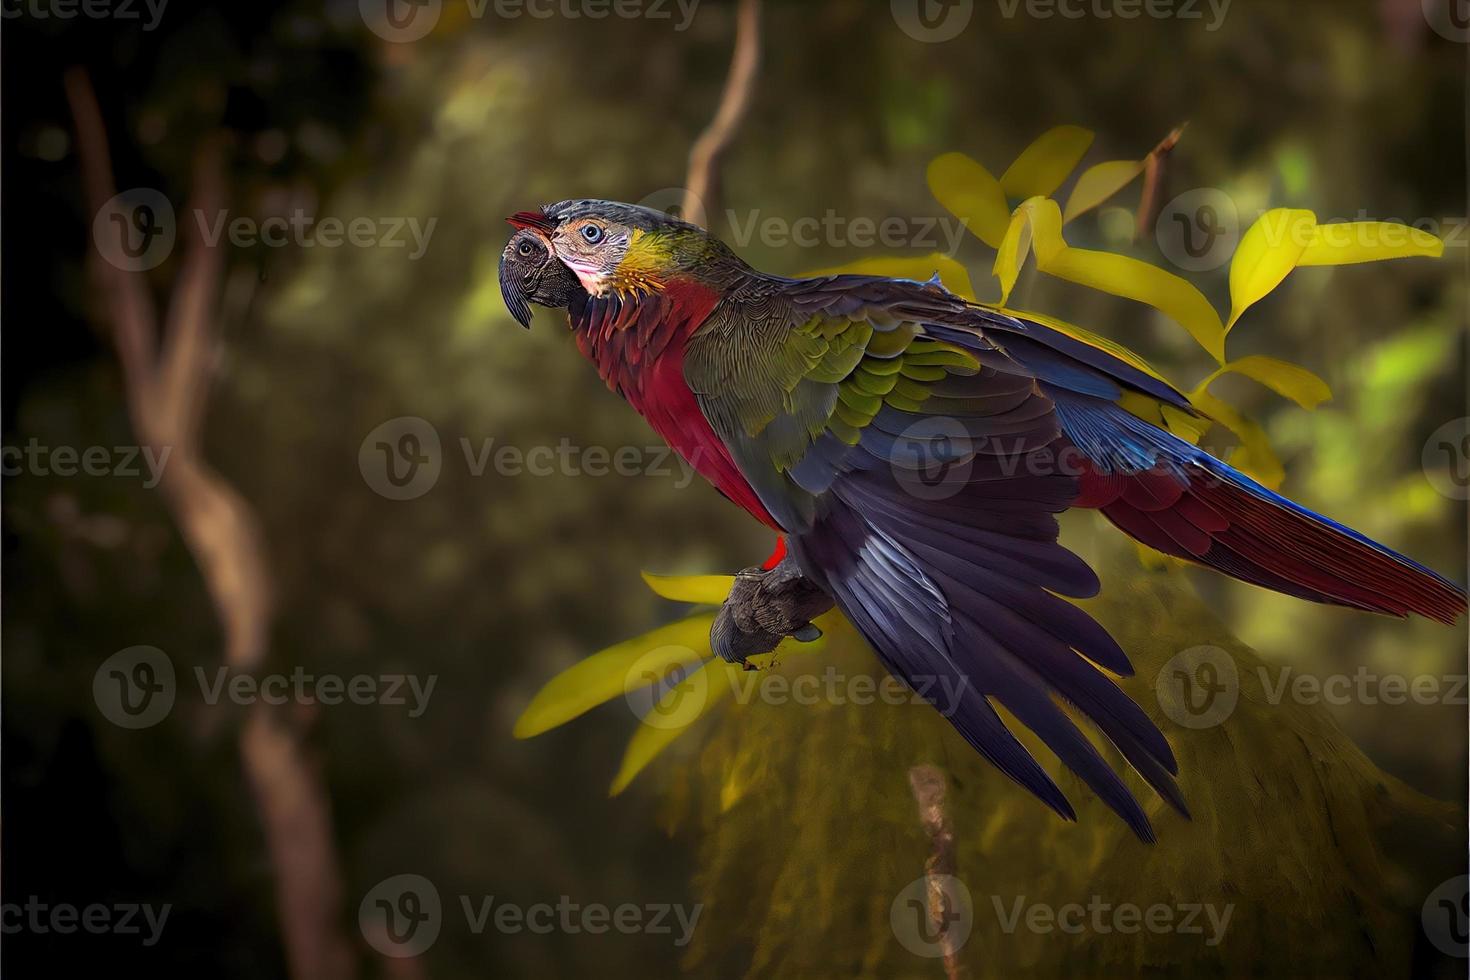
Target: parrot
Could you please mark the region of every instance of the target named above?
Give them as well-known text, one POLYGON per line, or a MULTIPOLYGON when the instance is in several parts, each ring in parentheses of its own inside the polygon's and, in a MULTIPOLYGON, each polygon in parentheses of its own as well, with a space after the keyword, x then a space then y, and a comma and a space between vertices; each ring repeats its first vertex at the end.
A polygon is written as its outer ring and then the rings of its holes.
POLYGON ((576 345, 604 382, 724 496, 775 532, 804 577, 821 589, 869 643, 886 669, 941 712, 979 754, 1064 819, 1076 820, 1073 805, 996 709, 1030 730, 1144 842, 1156 839, 1143 806, 1061 705, 1080 711, 1163 800, 1188 819, 1176 759, 1164 735, 1111 678, 1133 674, 1126 652, 1075 600, 1096 596, 1102 583, 1087 563, 1060 543, 1059 513, 1093 509, 1137 543, 1258 586, 1311 601, 1402 617, 1414 614, 1452 626, 1467 608, 1464 588, 1420 564, 1271 490, 1166 428, 1169 416, 1206 420, 1185 395, 1132 359, 1019 312, 962 299, 940 283, 853 273, 794 278, 759 272, 708 231, 658 210, 612 201, 575 198, 509 216, 515 231, 501 258, 501 289, 511 316, 529 328, 530 303, 564 309, 576 345))

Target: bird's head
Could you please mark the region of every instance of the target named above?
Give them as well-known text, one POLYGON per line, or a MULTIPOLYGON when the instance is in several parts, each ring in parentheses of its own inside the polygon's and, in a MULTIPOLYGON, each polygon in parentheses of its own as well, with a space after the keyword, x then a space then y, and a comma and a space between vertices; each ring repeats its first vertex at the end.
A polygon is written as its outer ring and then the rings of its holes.
POLYGON ((572 271, 590 295, 636 291, 658 290, 677 280, 714 281, 722 269, 741 264, 724 245, 700 228, 648 207, 601 200, 569 200, 546 206, 539 211, 517 213, 508 220, 519 228, 545 235, 557 259, 572 271))
POLYGON ((529 328, 532 315, 529 303, 555 308, 567 307, 575 291, 581 288, 573 273, 553 255, 547 237, 542 231, 527 227, 516 231, 503 251, 499 268, 499 278, 503 298, 509 311, 523 327, 529 328))

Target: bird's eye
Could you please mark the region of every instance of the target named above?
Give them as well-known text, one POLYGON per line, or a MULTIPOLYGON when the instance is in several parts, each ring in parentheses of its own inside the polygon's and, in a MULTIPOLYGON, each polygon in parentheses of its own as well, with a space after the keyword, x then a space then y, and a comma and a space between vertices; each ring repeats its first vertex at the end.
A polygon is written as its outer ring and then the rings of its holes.
POLYGON ((580 233, 583 239, 589 244, 595 245, 603 239, 604 234, 603 229, 595 225, 585 225, 580 229, 580 233))
POLYGON ((518 251, 521 256, 530 256, 533 251, 533 247, 529 241, 522 241, 518 247, 518 251))

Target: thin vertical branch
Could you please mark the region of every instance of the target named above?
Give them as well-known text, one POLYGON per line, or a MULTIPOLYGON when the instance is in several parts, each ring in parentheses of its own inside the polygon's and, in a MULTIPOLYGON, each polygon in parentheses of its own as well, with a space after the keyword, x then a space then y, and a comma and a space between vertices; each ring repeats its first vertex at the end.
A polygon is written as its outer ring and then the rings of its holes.
MULTIPOLYGON (((199 434, 218 347, 218 304, 225 254, 198 235, 190 235, 173 287, 166 328, 161 332, 146 278, 93 254, 90 266, 119 357, 131 421, 140 441, 157 451, 164 461, 159 488, 209 591, 223 635, 225 662, 238 671, 255 670, 266 658, 272 613, 271 580, 258 520, 247 502, 202 457, 199 434)), ((356 973, 355 955, 341 928, 342 891, 331 827, 329 802, 319 774, 308 759, 302 736, 265 702, 254 704, 239 735, 242 766, 252 788, 275 875, 278 917, 290 973, 299 980, 345 980, 356 973)), ((106 131, 91 82, 82 69, 67 72, 64 86, 74 120, 84 190, 92 213, 100 214, 116 194, 106 131)), ((196 156, 190 202, 191 213, 219 213, 226 196, 220 139, 208 139, 196 156)))
POLYGON ((710 214, 717 211, 720 180, 720 163, 749 108, 761 59, 761 0, 739 0, 734 51, 719 105, 711 122, 696 141, 690 152, 682 213, 685 220, 707 228, 710 214))
POLYGON ((1152 235, 1154 226, 1164 202, 1164 198, 1167 188, 1167 167, 1171 153, 1184 133, 1187 123, 1176 128, 1159 143, 1146 157, 1143 186, 1136 221, 1136 238, 1144 239, 1152 235))
MULTIPOLYGON (((149 423, 147 402, 152 388, 156 343, 156 313, 153 300, 143 279, 114 266, 93 251, 90 257, 91 271, 102 299, 111 315, 114 339, 135 424, 149 423)), ((64 76, 65 91, 75 123, 83 188, 93 214, 98 213, 117 193, 105 129, 94 91, 85 73, 80 69, 73 69, 64 76)), ((152 434, 139 432, 145 442, 152 434)))
POLYGON ((202 227, 222 212, 224 189, 221 139, 209 139, 200 147, 194 163, 191 196, 180 230, 186 250, 161 341, 160 372, 161 397, 165 417, 176 419, 180 429, 174 436, 195 451, 214 365, 217 327, 216 309, 223 275, 225 250, 205 242, 202 227))
POLYGON ((947 929, 950 919, 946 905, 950 898, 944 889, 944 878, 956 876, 955 839, 946 804, 947 778, 941 770, 931 765, 915 765, 908 773, 911 789, 917 803, 920 823, 931 842, 932 850, 925 863, 927 882, 926 896, 930 920, 939 936, 947 980, 959 980, 966 972, 959 958, 959 951, 947 929))

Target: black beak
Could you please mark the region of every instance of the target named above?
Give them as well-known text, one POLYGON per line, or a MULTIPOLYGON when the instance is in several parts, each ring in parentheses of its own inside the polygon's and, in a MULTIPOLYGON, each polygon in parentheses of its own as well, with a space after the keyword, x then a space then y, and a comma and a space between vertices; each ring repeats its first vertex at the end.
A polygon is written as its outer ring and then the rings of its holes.
POLYGON ((531 325, 532 312, 526 298, 521 278, 515 271, 506 269, 506 259, 502 256, 499 273, 500 285, 503 299, 509 312, 524 328, 529 329, 531 325))

